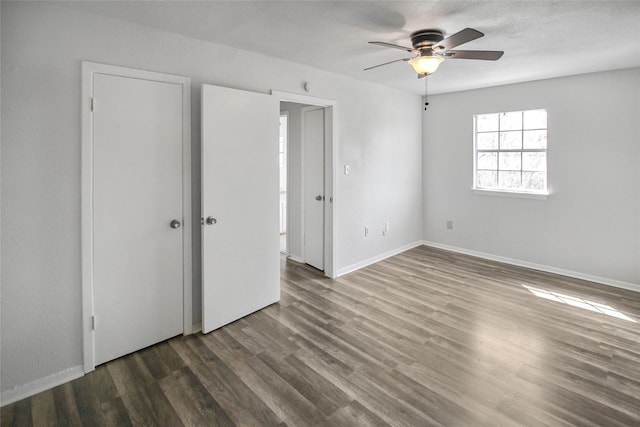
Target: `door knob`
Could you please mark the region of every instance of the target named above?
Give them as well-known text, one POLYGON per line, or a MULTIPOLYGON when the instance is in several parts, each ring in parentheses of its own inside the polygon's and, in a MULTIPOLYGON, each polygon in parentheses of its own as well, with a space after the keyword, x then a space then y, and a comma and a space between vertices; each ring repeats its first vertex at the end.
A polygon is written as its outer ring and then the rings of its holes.
POLYGON ((213 225, 217 223, 217 219, 211 216, 209 216, 208 218, 207 216, 206 223, 208 225, 213 225))
POLYGON ((317 201, 321 201, 323 199, 322 195, 317 195, 316 197, 315 195, 315 200, 317 201))
POLYGON ((170 222, 170 227, 174 229, 180 228, 181 224, 182 223, 178 220, 175 219, 170 222))

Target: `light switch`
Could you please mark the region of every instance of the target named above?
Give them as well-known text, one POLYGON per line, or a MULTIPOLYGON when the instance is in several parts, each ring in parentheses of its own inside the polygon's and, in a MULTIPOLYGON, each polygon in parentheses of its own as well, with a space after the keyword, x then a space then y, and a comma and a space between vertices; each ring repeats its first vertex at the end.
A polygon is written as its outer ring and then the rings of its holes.
POLYGON ((346 164, 344 166, 344 173, 345 175, 349 175, 350 173, 350 165, 346 164))

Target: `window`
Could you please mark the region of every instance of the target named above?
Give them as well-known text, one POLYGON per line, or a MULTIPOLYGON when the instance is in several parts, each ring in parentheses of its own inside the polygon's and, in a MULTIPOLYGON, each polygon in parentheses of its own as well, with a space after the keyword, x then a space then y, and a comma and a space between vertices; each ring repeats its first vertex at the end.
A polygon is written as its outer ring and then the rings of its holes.
POLYGON ((543 109, 533 110, 474 115, 474 190, 486 190, 524 193, 547 194, 547 112, 543 109))

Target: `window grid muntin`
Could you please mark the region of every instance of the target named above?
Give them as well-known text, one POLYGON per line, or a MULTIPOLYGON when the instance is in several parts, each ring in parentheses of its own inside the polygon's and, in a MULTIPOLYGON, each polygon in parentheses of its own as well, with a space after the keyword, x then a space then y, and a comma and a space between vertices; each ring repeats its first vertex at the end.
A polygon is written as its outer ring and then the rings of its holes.
POLYGON ((505 191, 511 191, 523 193, 546 193, 548 188, 547 183, 548 177, 546 156, 548 139, 545 144, 545 148, 524 148, 524 132, 537 131, 544 131, 546 140, 548 128, 548 123, 546 128, 529 128, 525 129, 524 118, 525 112, 543 110, 547 113, 546 109, 528 110, 478 114, 474 115, 474 157, 473 161, 474 169, 474 175, 473 179, 474 189, 482 190, 505 191), (545 153, 545 171, 527 170, 523 169, 522 153, 545 153), (516 170, 500 169, 500 153, 521 153, 520 160, 520 170, 516 170), (533 190, 523 188, 523 178, 525 173, 544 173, 543 190, 533 190), (477 117, 481 115, 488 115, 491 114, 498 114, 498 126, 497 130, 479 131, 477 129, 478 122, 477 117), (491 133, 497 133, 498 149, 477 149, 477 136, 480 134, 489 134, 491 133), (509 148, 507 149, 501 149, 501 134, 508 132, 520 132, 520 149, 509 148), (520 180, 520 185, 518 188, 500 187, 500 172, 519 172, 520 180), (502 124, 501 115, 517 113, 521 114, 521 129, 502 129, 502 124), (496 169, 477 168, 479 153, 496 153, 496 169), (496 187, 481 187, 478 183, 478 172, 496 172, 496 187))

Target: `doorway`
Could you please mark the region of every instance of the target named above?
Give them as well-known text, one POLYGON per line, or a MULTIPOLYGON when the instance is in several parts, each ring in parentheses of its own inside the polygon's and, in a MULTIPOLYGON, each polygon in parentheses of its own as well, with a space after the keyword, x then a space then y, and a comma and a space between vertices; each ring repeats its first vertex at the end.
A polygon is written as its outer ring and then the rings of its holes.
POLYGON ((93 371, 95 366, 172 337, 192 330, 191 293, 190 113, 190 78, 182 77, 93 63, 83 62, 82 143, 82 266, 84 365, 85 372, 93 371))
POLYGON ((287 112, 288 119, 287 146, 287 207, 286 211, 287 223, 287 258, 299 262, 308 264, 323 271, 326 276, 334 278, 334 233, 333 218, 334 212, 335 130, 334 125, 336 110, 336 101, 303 95, 272 91, 272 95, 277 96, 280 100, 280 113, 287 112), (311 134, 315 135, 315 143, 307 143, 306 137, 311 134), (316 177, 316 183, 313 189, 309 184, 311 175, 316 177), (313 218, 309 217, 311 207, 315 207, 313 218), (306 208, 306 199, 313 202, 306 208), (315 231, 314 235, 309 235, 309 230, 315 231))

